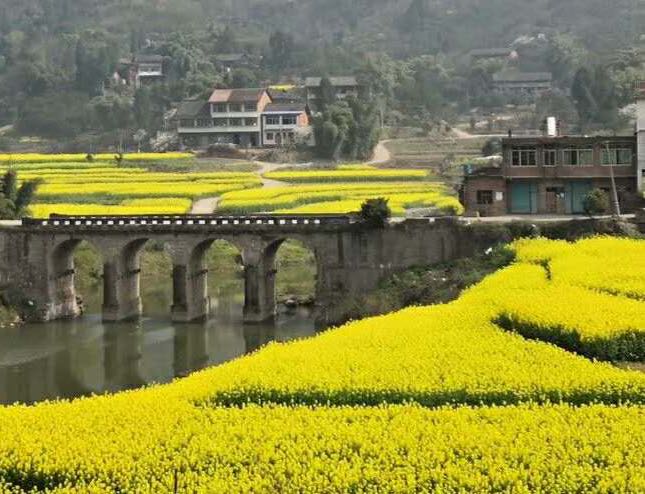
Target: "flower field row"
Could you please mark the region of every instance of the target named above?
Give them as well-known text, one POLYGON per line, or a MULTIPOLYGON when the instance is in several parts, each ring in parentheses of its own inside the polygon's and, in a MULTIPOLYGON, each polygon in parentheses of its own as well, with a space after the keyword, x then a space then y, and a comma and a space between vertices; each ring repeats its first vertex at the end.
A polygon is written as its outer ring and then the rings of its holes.
MULTIPOLYGON (((46 163, 69 162, 81 162, 86 161, 87 153, 50 154, 36 153, 13 153, 0 154, 0 163, 14 163, 18 164, 23 163, 46 163)), ((185 159, 194 157, 193 153, 171 152, 166 153, 129 153, 123 154, 123 161, 143 161, 166 160, 174 160, 185 159)), ((116 161, 117 153, 101 153, 97 154, 92 154, 93 161, 116 161)))
POLYGON ((158 182, 162 183, 173 182, 229 183, 236 183, 260 186, 260 179, 253 173, 232 173, 224 172, 202 173, 172 173, 148 172, 144 169, 135 169, 131 172, 126 169, 114 171, 106 169, 57 173, 51 171, 35 173, 19 173, 20 180, 40 180, 49 184, 55 183, 60 184, 133 182, 158 182))
MULTIPOLYGON (((547 269, 528 261, 532 243, 516 244, 520 262, 485 279, 451 304, 418 308, 352 323, 305 341, 269 345, 255 354, 166 385, 113 395, 32 406, 0 407, 0 488, 8 492, 50 491, 55 492, 483 492, 642 492, 645 488, 643 443, 645 439, 645 375, 583 358, 552 345, 500 330, 493 322, 507 309, 544 290, 563 299, 557 303, 562 317, 549 313, 548 324, 570 324, 583 332, 589 323, 600 333, 604 311, 624 326, 643 319, 636 309, 617 315, 623 299, 573 285, 577 291, 567 297, 547 291, 566 290, 566 283, 551 281, 547 269), (582 293, 618 299, 601 303, 578 303, 582 293)), ((612 251, 643 253, 645 242, 596 239, 562 247, 571 251, 612 247, 612 251)), ((631 269, 627 265, 612 274, 619 278, 631 269)), ((628 305, 644 302, 626 298, 628 305)))
POLYGON ((333 212, 340 213, 360 210, 360 205, 365 199, 385 196, 393 198, 392 204, 395 213, 402 214, 404 205, 415 205, 434 206, 444 209, 461 211, 461 206, 457 200, 449 194, 443 185, 435 183, 361 183, 314 184, 275 188, 242 190, 224 194, 218 207, 221 211, 241 213, 266 211, 297 212, 333 212), (311 207, 303 208, 311 203, 311 207))
POLYGON ((99 182, 83 184, 82 189, 79 190, 79 184, 69 183, 45 183, 38 188, 38 199, 44 202, 53 202, 72 199, 81 195, 85 197, 95 196, 100 197, 125 198, 154 197, 179 197, 192 198, 208 196, 214 196, 246 186, 244 183, 231 183, 189 182, 149 182, 132 180, 122 183, 99 182))
POLYGON ((499 275, 486 281, 476 289, 498 294, 496 302, 501 312, 497 323, 526 337, 542 339, 589 357, 610 360, 645 361, 645 353, 645 248, 642 242, 607 237, 583 240, 574 244, 550 240, 521 241, 516 244, 518 259, 527 263, 512 267, 503 278, 499 275))
MULTIPOLYGON (((463 211, 463 207, 457 198, 438 192, 428 192, 424 193, 382 194, 381 196, 388 200, 388 203, 393 215, 398 216, 403 216, 407 210, 414 207, 421 208, 434 208, 440 211, 452 214, 461 214, 463 211)), ((339 201, 317 202, 291 208, 282 209, 277 211, 278 213, 295 214, 351 213, 360 211, 362 205, 365 200, 374 197, 373 193, 362 195, 353 195, 354 199, 348 199, 339 201)))
POLYGON ((40 203, 32 205, 30 208, 31 215, 36 218, 48 218, 51 214, 74 215, 121 215, 152 214, 183 214, 189 211, 192 203, 190 199, 178 197, 165 197, 161 198, 133 199, 124 201, 118 204, 113 205, 109 205, 97 203, 40 203))
POLYGON ((429 175, 426 170, 400 169, 347 168, 343 169, 300 171, 278 171, 266 173, 264 177, 274 180, 297 183, 351 182, 353 181, 366 182, 387 181, 385 182, 404 181, 417 181, 427 179, 429 175))
POLYGON ((563 493, 580 492, 633 493, 645 490, 643 442, 645 438, 645 410, 641 407, 586 406, 579 408, 562 405, 427 410, 416 406, 388 406, 373 408, 246 407, 242 409, 195 408, 177 400, 160 406, 150 395, 133 394, 112 399, 87 400, 71 405, 46 405, 30 409, 10 409, 0 412, 0 485, 15 486, 13 492, 50 488, 53 492, 198 492, 257 493, 438 492, 453 493, 466 492, 563 493))

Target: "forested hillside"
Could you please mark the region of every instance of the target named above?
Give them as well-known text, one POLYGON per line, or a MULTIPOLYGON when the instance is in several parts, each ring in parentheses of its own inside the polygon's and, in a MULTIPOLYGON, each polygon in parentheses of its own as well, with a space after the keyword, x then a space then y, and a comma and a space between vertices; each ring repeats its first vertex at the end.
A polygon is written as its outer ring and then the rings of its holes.
MULTIPOLYGON (((1 0, 0 19, 0 126, 14 123, 17 133, 69 138, 83 132, 107 133, 125 129, 155 129, 172 101, 201 95, 214 86, 226 87, 293 80, 308 75, 352 73, 365 78, 398 122, 412 116, 421 122, 429 114, 445 117, 470 105, 491 103, 478 93, 489 83, 493 68, 465 66, 464 57, 473 48, 512 46, 522 55, 519 70, 551 70, 562 92, 568 93, 580 68, 599 64, 613 83, 611 105, 616 107, 629 101, 632 82, 643 72, 638 50, 645 36, 645 8, 640 0, 414 0, 1 0), (172 76, 167 86, 140 91, 105 91, 105 81, 114 73, 119 59, 143 52, 165 56, 172 76), (260 60, 253 68, 224 73, 215 65, 215 55, 225 53, 248 53, 260 60)), ((592 73, 582 75, 582 82, 595 78, 592 73)), ((563 107, 558 99, 550 105, 563 107)))

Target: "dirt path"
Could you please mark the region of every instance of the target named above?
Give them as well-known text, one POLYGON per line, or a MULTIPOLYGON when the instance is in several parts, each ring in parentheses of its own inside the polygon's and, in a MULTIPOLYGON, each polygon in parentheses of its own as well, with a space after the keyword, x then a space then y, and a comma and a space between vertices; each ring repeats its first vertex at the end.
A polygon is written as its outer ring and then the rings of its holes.
POLYGON ((389 162, 392 158, 391 152, 387 149, 386 145, 390 140, 381 140, 377 145, 374 151, 374 155, 372 159, 366 164, 381 164, 389 162))
MULTIPOLYGON (((280 164, 265 162, 256 162, 260 167, 256 173, 259 177, 262 184, 262 188, 269 188, 286 187, 292 185, 289 183, 266 178, 263 175, 267 173, 285 168, 296 167, 296 168, 300 167, 304 168, 310 165, 312 163, 290 164, 280 164)), ((194 201, 189 214, 198 215, 211 214, 216 211, 221 197, 208 197, 194 201)))
POLYGON ((220 197, 206 197, 194 201, 191 209, 190 214, 197 215, 205 215, 213 213, 216 209, 220 201, 220 197))

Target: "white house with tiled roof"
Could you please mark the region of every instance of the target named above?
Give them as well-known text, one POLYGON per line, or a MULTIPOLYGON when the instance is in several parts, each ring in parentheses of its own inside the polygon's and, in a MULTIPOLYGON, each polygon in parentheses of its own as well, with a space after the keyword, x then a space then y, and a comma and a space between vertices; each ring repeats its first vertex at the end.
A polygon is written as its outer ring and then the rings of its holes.
POLYGON ((257 89, 215 89, 207 101, 192 100, 180 103, 176 116, 180 140, 184 146, 197 148, 217 144, 230 144, 245 148, 250 147, 279 146, 297 142, 310 142, 311 132, 309 114, 306 103, 286 102, 273 102, 270 94, 265 88, 257 89))

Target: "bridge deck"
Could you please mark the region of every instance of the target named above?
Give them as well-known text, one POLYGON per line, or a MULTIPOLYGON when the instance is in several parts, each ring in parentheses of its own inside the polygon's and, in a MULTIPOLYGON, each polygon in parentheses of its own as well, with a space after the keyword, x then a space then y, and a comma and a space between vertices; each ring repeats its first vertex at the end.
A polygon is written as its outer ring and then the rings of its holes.
POLYGON ((250 215, 240 216, 200 215, 143 215, 121 216, 73 216, 53 215, 46 219, 24 218, 20 224, 24 227, 31 227, 51 229, 96 228, 107 229, 123 229, 131 227, 159 227, 163 228, 184 227, 203 227, 212 228, 224 227, 228 229, 242 229, 262 227, 276 228, 285 227, 335 227, 352 225, 359 221, 356 215, 250 215))

